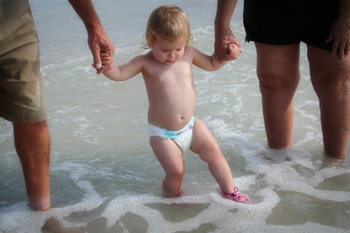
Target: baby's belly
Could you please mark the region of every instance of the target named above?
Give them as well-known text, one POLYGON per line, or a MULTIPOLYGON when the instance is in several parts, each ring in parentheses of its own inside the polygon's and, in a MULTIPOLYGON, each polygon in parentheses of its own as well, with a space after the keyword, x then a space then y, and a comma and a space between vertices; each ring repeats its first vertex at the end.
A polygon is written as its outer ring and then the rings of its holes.
POLYGON ((163 128, 170 130, 179 130, 183 128, 183 127, 187 125, 193 115, 193 113, 194 107, 190 109, 181 109, 168 107, 159 109, 160 108, 156 109, 150 107, 148 113, 148 122, 153 125, 158 127, 163 128))

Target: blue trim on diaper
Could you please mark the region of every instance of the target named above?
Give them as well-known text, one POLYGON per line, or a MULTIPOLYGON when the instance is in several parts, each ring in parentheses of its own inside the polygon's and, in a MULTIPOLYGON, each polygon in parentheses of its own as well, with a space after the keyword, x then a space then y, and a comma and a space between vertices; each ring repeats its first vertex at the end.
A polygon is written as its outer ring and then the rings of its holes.
POLYGON ((163 129, 166 138, 171 138, 171 139, 175 138, 180 135, 187 132, 193 128, 192 125, 195 119, 193 116, 192 117, 189 123, 182 129, 177 131, 169 130, 163 128, 162 131, 163 129))

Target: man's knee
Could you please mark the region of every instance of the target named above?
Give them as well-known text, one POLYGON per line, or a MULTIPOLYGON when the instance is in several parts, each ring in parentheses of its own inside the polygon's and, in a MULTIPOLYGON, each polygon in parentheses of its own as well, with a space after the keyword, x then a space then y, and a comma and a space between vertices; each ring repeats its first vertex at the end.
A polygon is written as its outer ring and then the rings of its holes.
POLYGON ((299 44, 290 45, 286 46, 281 46, 269 45, 255 42, 258 56, 257 61, 257 75, 259 79, 260 85, 262 92, 266 91, 279 92, 285 92, 289 90, 292 92, 295 90, 298 85, 300 77, 299 70, 299 44))
POLYGON ((48 144, 50 140, 50 138, 48 128, 46 121, 47 120, 43 120, 43 121, 32 123, 18 123, 14 122, 13 124, 14 128, 14 136, 16 145, 20 140, 22 144, 24 140, 28 142, 42 143, 46 143, 43 141, 47 141, 48 144))
POLYGON ((286 78, 282 77, 282 74, 266 71, 268 72, 258 72, 259 85, 261 93, 264 95, 265 94, 274 95, 287 94, 294 95, 294 93, 297 87, 299 82, 299 77, 295 78, 289 77, 291 78, 286 78))
POLYGON ((47 125, 45 119, 44 121, 33 123, 14 123, 14 137, 15 145, 17 152, 18 156, 22 159, 29 159, 40 158, 43 163, 49 163, 50 143, 50 137, 47 125))
POLYGON ((310 65, 310 71, 312 83, 315 90, 319 98, 332 98, 347 94, 350 92, 350 56, 348 56, 342 60, 337 57, 332 57, 330 51, 319 49, 308 45, 308 57, 310 65))
POLYGON ((324 97, 330 99, 334 98, 337 99, 345 95, 349 95, 350 93, 350 71, 348 72, 342 71, 344 72, 338 71, 334 71, 330 72, 326 72, 321 75, 313 85, 317 94, 320 98, 324 97))

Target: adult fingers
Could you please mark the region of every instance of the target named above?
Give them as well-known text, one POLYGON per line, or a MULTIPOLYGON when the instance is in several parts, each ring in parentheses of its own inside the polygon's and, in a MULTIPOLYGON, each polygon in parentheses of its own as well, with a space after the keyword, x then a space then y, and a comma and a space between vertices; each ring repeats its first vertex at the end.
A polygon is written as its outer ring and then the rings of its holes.
POLYGON ((90 47, 91 52, 93 56, 93 66, 97 71, 101 69, 102 68, 102 64, 100 56, 101 49, 100 51, 100 46, 99 46, 95 43, 96 44, 92 44, 90 47))

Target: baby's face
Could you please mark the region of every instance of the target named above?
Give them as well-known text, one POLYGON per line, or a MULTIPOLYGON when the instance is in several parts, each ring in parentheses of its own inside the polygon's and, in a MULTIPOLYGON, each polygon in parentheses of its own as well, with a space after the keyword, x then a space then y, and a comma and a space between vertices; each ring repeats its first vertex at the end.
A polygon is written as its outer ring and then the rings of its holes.
POLYGON ((161 38, 157 38, 154 42, 152 48, 154 58, 158 61, 164 64, 170 65, 175 63, 177 61, 183 57, 185 49, 186 42, 184 38, 179 39, 175 41, 173 41, 165 40, 161 38))

